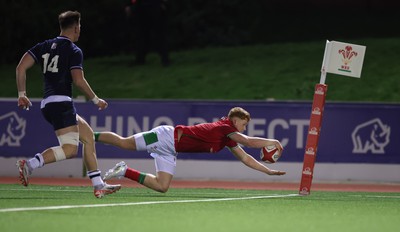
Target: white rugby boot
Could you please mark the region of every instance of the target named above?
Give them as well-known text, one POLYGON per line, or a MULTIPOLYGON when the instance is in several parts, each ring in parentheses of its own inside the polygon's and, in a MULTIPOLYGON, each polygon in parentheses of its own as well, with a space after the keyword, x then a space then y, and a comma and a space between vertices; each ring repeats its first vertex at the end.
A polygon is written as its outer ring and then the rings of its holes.
POLYGON ((97 198, 101 198, 105 196, 113 193, 121 189, 121 185, 110 185, 104 182, 104 185, 100 188, 96 188, 95 186, 94 193, 95 197, 97 198))
POLYGON ((112 178, 116 178, 120 179, 123 177, 124 177, 126 171, 128 167, 124 161, 120 161, 122 162, 117 163, 113 168, 108 170, 105 174, 103 178, 103 180, 108 180, 112 178))

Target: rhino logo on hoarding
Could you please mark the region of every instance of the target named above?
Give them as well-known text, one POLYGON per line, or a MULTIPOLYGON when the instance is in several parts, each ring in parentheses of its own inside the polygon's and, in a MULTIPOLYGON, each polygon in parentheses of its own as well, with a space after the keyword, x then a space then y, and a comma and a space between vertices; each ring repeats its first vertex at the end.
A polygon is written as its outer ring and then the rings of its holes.
POLYGON ((365 154, 370 151, 373 154, 385 154, 384 148, 389 144, 390 140, 390 128, 388 125, 384 125, 379 118, 376 118, 361 124, 356 127, 352 133, 353 149, 353 153, 358 153, 365 154))
POLYGON ((22 118, 19 117, 16 112, 11 112, 0 116, 0 146, 6 146, 4 145, 13 146, 20 146, 20 140, 25 136, 26 120, 22 118))

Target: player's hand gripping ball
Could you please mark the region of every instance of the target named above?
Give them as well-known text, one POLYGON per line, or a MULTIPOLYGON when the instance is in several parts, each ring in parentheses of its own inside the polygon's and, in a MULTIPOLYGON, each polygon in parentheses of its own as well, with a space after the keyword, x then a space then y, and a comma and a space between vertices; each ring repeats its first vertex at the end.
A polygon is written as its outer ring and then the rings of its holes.
POLYGON ((277 149, 274 145, 271 146, 263 147, 260 152, 260 156, 261 160, 267 163, 271 163, 270 164, 277 162, 278 160, 281 156, 282 152, 277 149))

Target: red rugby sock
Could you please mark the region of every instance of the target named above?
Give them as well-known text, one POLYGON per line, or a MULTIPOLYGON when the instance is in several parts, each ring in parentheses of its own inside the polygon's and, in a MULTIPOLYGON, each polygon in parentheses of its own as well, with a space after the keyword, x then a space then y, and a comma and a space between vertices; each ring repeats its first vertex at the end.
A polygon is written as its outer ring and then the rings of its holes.
POLYGON ((144 180, 146 176, 146 174, 144 173, 142 173, 132 168, 127 168, 126 172, 125 173, 125 177, 138 182, 138 183, 143 184, 144 180))

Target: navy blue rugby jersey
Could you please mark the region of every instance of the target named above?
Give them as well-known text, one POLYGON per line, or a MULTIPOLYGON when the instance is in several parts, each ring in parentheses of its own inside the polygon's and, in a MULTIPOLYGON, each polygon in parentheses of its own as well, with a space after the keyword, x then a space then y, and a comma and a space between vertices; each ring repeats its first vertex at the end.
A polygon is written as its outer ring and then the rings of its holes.
POLYGON ((72 97, 72 84, 71 69, 82 69, 83 55, 81 49, 66 37, 60 36, 53 39, 50 39, 36 45, 27 51, 35 59, 36 63, 40 64, 43 72, 44 80, 44 98, 53 95, 63 95, 72 97))

